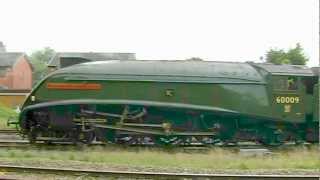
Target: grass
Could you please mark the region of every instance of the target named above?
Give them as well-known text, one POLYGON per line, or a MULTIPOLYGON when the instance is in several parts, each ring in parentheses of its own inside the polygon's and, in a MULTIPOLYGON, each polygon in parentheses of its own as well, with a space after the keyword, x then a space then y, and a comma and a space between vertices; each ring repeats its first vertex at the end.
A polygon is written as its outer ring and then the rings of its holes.
POLYGON ((150 149, 145 148, 138 150, 119 148, 90 147, 79 150, 65 147, 61 149, 56 148, 52 150, 44 149, 0 149, 0 161, 21 162, 26 162, 30 163, 35 162, 44 162, 48 163, 53 162, 62 161, 65 165, 69 163, 82 164, 99 164, 99 167, 108 166, 161 169, 172 169, 209 170, 223 169, 228 170, 236 169, 239 170, 255 170, 260 169, 271 170, 284 169, 289 170, 298 169, 320 171, 320 156, 317 148, 305 149, 299 148, 288 151, 281 151, 273 155, 263 156, 246 156, 227 150, 216 148, 204 153, 189 153, 178 151, 170 151, 150 149))
POLYGON ((0 103, 0 129, 4 129, 13 128, 13 126, 9 127, 7 125, 7 121, 9 117, 17 117, 17 113, 12 109, 7 107, 0 103))

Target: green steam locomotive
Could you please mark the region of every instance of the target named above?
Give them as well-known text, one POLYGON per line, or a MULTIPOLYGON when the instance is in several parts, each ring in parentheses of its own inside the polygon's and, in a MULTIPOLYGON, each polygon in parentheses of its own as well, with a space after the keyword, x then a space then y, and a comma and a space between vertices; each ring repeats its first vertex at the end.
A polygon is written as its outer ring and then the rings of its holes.
POLYGON ((28 137, 30 141, 89 143, 96 141, 133 145, 138 144, 167 145, 191 145, 196 144, 207 145, 235 143, 247 141, 270 145, 282 144, 288 142, 307 142, 314 143, 318 141, 319 131, 319 68, 308 68, 304 66, 252 63, 197 61, 161 61, 127 60, 117 61, 110 61, 83 63, 58 70, 48 76, 37 85, 30 94, 22 107, 18 122, 22 134, 28 137))

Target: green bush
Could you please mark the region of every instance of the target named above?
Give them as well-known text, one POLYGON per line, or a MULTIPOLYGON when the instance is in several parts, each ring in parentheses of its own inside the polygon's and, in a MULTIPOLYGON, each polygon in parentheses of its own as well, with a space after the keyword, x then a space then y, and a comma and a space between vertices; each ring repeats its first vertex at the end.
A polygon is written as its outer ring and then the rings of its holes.
POLYGON ((18 114, 12 109, 7 107, 1 103, 0 104, 0 129, 9 128, 6 124, 9 117, 17 117, 18 114))

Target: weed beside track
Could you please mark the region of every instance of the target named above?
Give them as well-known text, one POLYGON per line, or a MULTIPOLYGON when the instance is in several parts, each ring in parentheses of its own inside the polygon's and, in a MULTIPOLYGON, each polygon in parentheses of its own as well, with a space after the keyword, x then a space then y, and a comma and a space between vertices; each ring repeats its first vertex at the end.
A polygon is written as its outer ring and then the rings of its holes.
POLYGON ((231 150, 227 150, 220 148, 216 148, 200 152, 186 152, 180 149, 163 150, 161 149, 141 147, 135 147, 103 146, 78 147, 70 146, 57 146, 53 147, 44 146, 36 148, 0 148, 0 162, 7 162, 18 163, 22 162, 36 164, 42 162, 46 163, 55 162, 63 162, 63 164, 76 163, 98 164, 100 166, 111 166, 149 168, 153 168, 203 170, 210 170, 223 169, 230 170, 234 169, 241 170, 257 170, 261 169, 270 170, 282 169, 289 170, 298 169, 305 170, 309 170, 320 173, 320 160, 319 153, 316 147, 306 148, 297 148, 289 150, 280 150, 275 153, 266 156, 254 155, 250 156, 241 154, 231 150))

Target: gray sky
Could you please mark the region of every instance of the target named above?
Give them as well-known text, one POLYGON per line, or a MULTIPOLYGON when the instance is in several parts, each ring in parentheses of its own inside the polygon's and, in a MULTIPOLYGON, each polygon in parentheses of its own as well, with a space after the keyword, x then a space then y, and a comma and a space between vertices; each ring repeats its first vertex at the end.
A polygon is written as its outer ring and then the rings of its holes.
POLYGON ((207 60, 226 61, 259 61, 259 57, 264 55, 269 48, 274 47, 287 49, 294 46, 299 41, 305 49, 306 54, 310 59, 308 65, 313 66, 318 65, 319 57, 319 9, 318 0, 133 0, 70 0, 66 1, 58 0, 1 0, 0 5, 0 40, 5 43, 8 51, 24 51, 28 53, 43 47, 48 46, 58 51, 91 51, 114 52, 135 52, 138 59, 183 59, 191 57, 199 57, 207 60))

